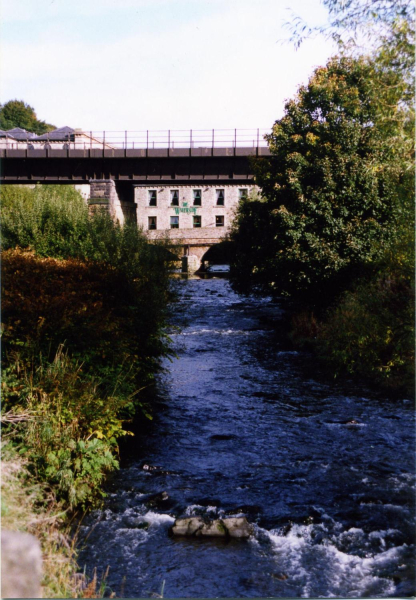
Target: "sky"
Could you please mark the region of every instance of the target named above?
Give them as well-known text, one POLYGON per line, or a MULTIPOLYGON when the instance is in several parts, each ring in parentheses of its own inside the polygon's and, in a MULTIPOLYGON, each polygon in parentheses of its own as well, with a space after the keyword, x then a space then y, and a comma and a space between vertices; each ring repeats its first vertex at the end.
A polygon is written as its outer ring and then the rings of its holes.
POLYGON ((319 0, 0 0, 0 103, 13 99, 22 100, 34 107, 38 118, 60 127, 67 125, 95 131, 234 128, 268 128, 284 114, 284 102, 295 95, 299 85, 306 83, 316 67, 324 64, 335 51, 331 43, 321 38, 307 41, 297 51, 288 40, 290 33, 285 25, 294 12, 313 25, 325 23, 327 15, 319 0))

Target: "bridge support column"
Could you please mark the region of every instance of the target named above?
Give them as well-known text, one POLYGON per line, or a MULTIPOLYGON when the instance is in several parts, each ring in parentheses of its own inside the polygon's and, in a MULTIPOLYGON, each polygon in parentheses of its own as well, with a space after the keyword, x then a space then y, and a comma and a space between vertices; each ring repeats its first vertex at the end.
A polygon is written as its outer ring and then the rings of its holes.
POLYGON ((182 273, 185 273, 192 274, 199 270, 201 267, 201 262, 199 258, 197 256, 193 255, 186 255, 182 257, 182 273))
POLYGON ((136 205, 131 202, 125 202, 121 200, 117 191, 115 181, 111 179, 105 179, 101 180, 90 180, 90 190, 89 207, 91 212, 101 209, 107 210, 115 221, 117 221, 122 225, 129 219, 135 220, 136 216, 136 205))

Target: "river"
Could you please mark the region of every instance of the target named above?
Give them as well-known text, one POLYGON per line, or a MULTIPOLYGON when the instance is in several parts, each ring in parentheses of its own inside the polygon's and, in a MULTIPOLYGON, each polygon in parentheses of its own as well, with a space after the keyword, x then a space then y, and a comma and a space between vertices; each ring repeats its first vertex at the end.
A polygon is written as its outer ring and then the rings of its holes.
POLYGON ((177 280, 179 298, 171 313, 172 339, 178 358, 165 364, 165 373, 159 377, 156 416, 135 440, 121 469, 110 482, 105 507, 90 514, 80 528, 80 564, 90 576, 96 567, 99 579, 109 566, 106 595, 129 598, 162 596, 166 598, 259 597, 407 597, 415 595, 414 546, 415 524, 414 495, 414 405, 409 399, 392 400, 346 382, 341 385, 322 379, 310 355, 287 348, 282 332, 285 317, 278 303, 271 300, 236 295, 223 278, 177 280), (213 517, 244 514, 256 529, 250 540, 174 538, 168 534, 175 518, 181 515, 204 515, 213 517))

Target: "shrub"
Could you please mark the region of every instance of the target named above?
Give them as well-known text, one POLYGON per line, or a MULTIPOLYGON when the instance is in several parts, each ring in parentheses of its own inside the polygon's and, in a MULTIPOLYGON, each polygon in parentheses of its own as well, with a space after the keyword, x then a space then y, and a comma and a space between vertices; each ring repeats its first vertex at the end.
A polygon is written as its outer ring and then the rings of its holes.
POLYGON ((344 372, 359 375, 383 387, 414 394, 414 288, 413 282, 412 251, 402 254, 396 244, 396 256, 389 252, 386 256, 384 263, 371 279, 361 282, 351 291, 346 292, 321 327, 318 338, 318 347, 326 362, 339 374, 344 372))
POLYGON ((123 427, 138 410, 150 418, 148 409, 138 396, 141 389, 153 381, 161 356, 169 354, 169 341, 164 331, 166 305, 169 299, 169 268, 172 256, 165 248, 151 245, 134 224, 118 225, 103 211, 90 216, 82 198, 71 188, 38 186, 34 191, 19 187, 15 193, 2 188, 4 253, 2 257, 3 331, 3 410, 28 415, 31 419, 6 425, 31 461, 38 478, 49 483, 57 496, 71 507, 85 506, 101 493, 102 482, 106 473, 117 467, 117 440, 127 433, 123 427))

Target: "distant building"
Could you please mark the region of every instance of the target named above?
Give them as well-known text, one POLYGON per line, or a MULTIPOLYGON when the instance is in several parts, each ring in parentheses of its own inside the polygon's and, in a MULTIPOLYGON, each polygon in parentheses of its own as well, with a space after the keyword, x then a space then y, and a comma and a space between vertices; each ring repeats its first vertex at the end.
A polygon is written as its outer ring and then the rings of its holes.
POLYGON ((113 146, 87 132, 80 129, 75 129, 65 126, 41 135, 37 135, 20 128, 16 128, 5 131, 0 131, 0 149, 78 149, 99 148, 112 149, 113 146))

